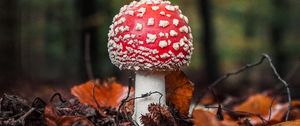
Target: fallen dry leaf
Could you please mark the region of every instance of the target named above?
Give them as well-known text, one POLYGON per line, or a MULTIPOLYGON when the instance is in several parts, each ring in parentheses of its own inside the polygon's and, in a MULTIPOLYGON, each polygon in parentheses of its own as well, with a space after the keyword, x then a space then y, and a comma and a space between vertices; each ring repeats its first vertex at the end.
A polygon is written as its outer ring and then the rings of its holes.
POLYGON ((79 125, 90 126, 94 126, 92 122, 89 121, 86 117, 80 116, 59 116, 57 112, 57 111, 54 106, 50 103, 45 108, 44 112, 45 124, 48 126, 66 126, 79 125))
POLYGON ((195 109, 193 112, 194 125, 197 126, 239 126, 237 122, 230 119, 229 118, 229 117, 224 118, 224 119, 225 120, 221 121, 216 118, 216 112, 214 111, 207 111, 203 109, 195 109))
POLYGON ((99 109, 97 105, 97 103, 98 103, 100 107, 110 107, 117 108, 120 104, 122 100, 123 99, 127 96, 127 92, 128 90, 127 86, 124 86, 119 83, 115 82, 116 81, 110 82, 104 82, 100 84, 96 84, 97 82, 92 80, 80 85, 76 86, 75 86, 71 89, 71 93, 78 98, 80 102, 86 104, 90 105, 95 108, 99 109), (94 96, 93 93, 93 87, 94 89, 94 96))
POLYGON ((239 105, 234 108, 234 111, 239 111, 253 113, 253 114, 266 115, 269 113, 269 109, 272 103, 272 99, 268 96, 266 96, 261 94, 257 94, 249 97, 246 101, 239 105))
POLYGON ((193 111, 193 115, 194 123, 195 126, 221 126, 220 122, 217 120, 214 113, 202 110, 203 109, 197 109, 193 111))
POLYGON ((190 105, 193 92, 194 88, 192 83, 182 71, 177 71, 169 73, 166 77, 166 87, 167 101, 173 104, 182 114, 186 115, 188 114, 189 106, 190 105))
POLYGON ((294 121, 290 121, 284 122, 277 124, 271 126, 300 126, 300 120, 296 120, 294 121))
MULTIPOLYGON (((257 95, 250 96, 245 102, 240 105, 237 106, 233 109, 236 111, 246 112, 259 115, 262 118, 260 118, 257 116, 252 116, 250 115, 243 118, 239 118, 242 120, 247 119, 253 125, 260 125, 264 123, 262 120, 268 121, 268 124, 275 124, 284 121, 288 107, 288 103, 282 104, 274 102, 271 109, 271 113, 269 113, 272 102, 271 98, 267 96, 260 94, 255 94, 257 95)), ((298 115, 300 111, 299 112, 300 101, 292 101, 292 108, 290 115, 291 119, 298 119, 297 116, 298 115)))

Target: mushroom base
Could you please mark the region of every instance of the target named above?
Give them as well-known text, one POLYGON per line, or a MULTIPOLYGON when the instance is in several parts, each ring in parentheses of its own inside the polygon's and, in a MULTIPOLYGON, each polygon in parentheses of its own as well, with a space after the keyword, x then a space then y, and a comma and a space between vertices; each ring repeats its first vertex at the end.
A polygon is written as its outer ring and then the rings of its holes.
POLYGON ((133 119, 140 125, 141 125, 141 123, 140 119, 141 115, 146 115, 144 114, 148 113, 148 105, 152 103, 159 103, 163 105, 167 104, 166 103, 165 98, 165 73, 152 73, 142 72, 140 71, 136 73, 135 84, 135 99, 135 103, 133 119), (152 92, 152 93, 150 96, 141 97, 143 96, 148 93, 148 94, 152 92), (158 92, 160 93, 153 93, 153 92, 158 92))

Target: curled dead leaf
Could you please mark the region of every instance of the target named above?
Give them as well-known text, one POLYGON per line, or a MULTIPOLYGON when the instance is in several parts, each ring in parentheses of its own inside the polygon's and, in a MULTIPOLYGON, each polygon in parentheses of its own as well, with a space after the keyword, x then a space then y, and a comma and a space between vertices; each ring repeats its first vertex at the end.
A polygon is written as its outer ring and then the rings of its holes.
POLYGON ((234 108, 235 111, 249 112, 250 113, 262 115, 268 115, 270 106, 271 106, 272 102, 272 98, 269 97, 261 94, 257 94, 249 97, 246 101, 239 105, 234 108))
POLYGON ((189 106, 191 102, 192 95, 193 93, 194 87, 192 83, 182 71, 176 71, 169 73, 166 77, 166 87, 167 101, 173 104, 182 114, 186 115, 188 114, 189 106))
MULTIPOLYGON (((263 123, 274 124, 284 121, 286 114, 288 110, 288 103, 281 104, 279 103, 274 102, 272 106, 271 108, 272 99, 269 97, 261 94, 258 94, 251 96, 243 103, 239 105, 234 108, 235 111, 247 112, 249 113, 256 114, 256 116, 251 115, 240 118, 241 120, 246 119, 253 125, 262 125, 263 123), (270 109, 271 109, 271 113, 270 114, 270 109)), ((298 119, 297 116, 300 112, 299 109, 300 105, 300 101, 292 101, 292 109, 290 115, 291 119, 298 119)))
POLYGON ((237 122, 232 120, 228 117, 227 116, 226 114, 225 117, 223 121, 218 120, 216 117, 216 113, 215 111, 211 111, 205 110, 201 108, 199 109, 195 109, 193 112, 194 125, 197 126, 239 126, 237 122))
POLYGON ((80 102, 86 104, 90 105, 95 108, 99 109, 97 105, 97 103, 98 103, 100 107, 110 107, 117 108, 120 104, 123 98, 124 99, 126 97, 128 89, 126 86, 124 86, 121 84, 114 81, 110 82, 103 82, 99 84, 98 83, 96 80, 92 80, 80 85, 72 87, 71 92, 72 94, 78 98, 80 102))

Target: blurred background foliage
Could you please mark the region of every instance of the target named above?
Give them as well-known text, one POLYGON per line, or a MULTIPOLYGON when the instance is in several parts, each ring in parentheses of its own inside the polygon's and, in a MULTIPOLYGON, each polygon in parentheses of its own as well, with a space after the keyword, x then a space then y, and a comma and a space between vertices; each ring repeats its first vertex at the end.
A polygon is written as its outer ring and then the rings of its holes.
MULTIPOLYGON (((121 82, 126 83, 128 71, 121 71, 111 64, 108 56, 107 47, 107 35, 113 16, 119 12, 119 8, 133 0, 0 0, 0 82, 1 92, 13 91, 17 85, 22 85, 18 88, 28 87, 32 89, 37 86, 46 85, 50 88, 59 87, 68 87, 88 80, 86 65, 86 55, 89 54, 91 64, 94 76, 97 78, 117 77, 121 82), (86 44, 86 36, 89 36, 90 42, 86 44)), ((258 60, 263 52, 270 54, 279 70, 280 74, 284 77, 299 63, 300 51, 300 0, 171 0, 173 4, 179 5, 185 15, 189 17, 191 26, 193 31, 195 49, 190 66, 184 69, 193 82, 200 88, 207 86, 220 75, 238 68, 243 65, 258 60)), ((275 81, 269 68, 266 64, 253 70, 249 70, 245 73, 239 75, 228 80, 225 85, 220 87, 229 92, 238 93, 233 91, 241 88, 248 89, 259 90, 274 86, 275 81)), ((299 72, 298 70, 289 81, 295 91, 299 86, 299 72)))

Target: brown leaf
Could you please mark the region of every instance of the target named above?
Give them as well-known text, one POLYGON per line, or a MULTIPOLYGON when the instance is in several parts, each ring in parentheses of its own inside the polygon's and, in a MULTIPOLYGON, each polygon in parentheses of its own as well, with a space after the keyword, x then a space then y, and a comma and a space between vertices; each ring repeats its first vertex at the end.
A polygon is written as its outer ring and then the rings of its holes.
POLYGON ((59 117, 57 113, 55 108, 54 108, 52 104, 48 104, 45 108, 44 113, 45 118, 45 122, 47 126, 57 126, 57 125, 56 121, 59 117))
POLYGON ((213 113, 207 111, 201 110, 203 109, 198 109, 193 111, 194 125, 197 126, 219 126, 221 125, 219 121, 218 121, 213 113))
POLYGON ((201 109, 195 109, 193 112, 194 125, 197 126, 239 126, 237 122, 232 120, 231 119, 228 115, 223 115, 225 116, 223 121, 218 120, 216 117, 216 111, 208 111, 201 109))
POLYGON ((277 124, 271 126, 300 126, 300 120, 296 120, 294 121, 290 121, 284 122, 277 124))
POLYGON ((45 122, 47 126, 64 126, 79 125, 90 126, 94 126, 88 119, 82 116, 59 116, 57 112, 57 111, 54 106, 50 103, 45 108, 44 114, 45 118, 45 122))
POLYGON ((172 72, 166 76, 166 87, 167 101, 173 104, 182 114, 186 115, 188 114, 189 106, 190 105, 193 92, 194 88, 192 83, 182 71, 175 71, 177 72, 172 72))
MULTIPOLYGON (((261 116, 261 118, 258 118, 258 116, 253 116, 242 118, 240 119, 248 119, 252 125, 260 125, 263 123, 261 119, 262 117, 264 120, 268 120, 268 124, 275 124, 283 121, 286 115, 286 113, 288 109, 288 103, 282 104, 277 103, 273 103, 271 110, 271 117, 269 114, 271 102, 272 102, 271 98, 267 96, 265 96, 261 94, 257 94, 250 97, 243 103, 235 108, 235 111, 241 111, 250 113, 257 114, 261 116), (270 116, 270 120, 269 120, 269 116, 270 116)), ((298 119, 297 116, 299 113, 300 112, 298 108, 296 108, 300 106, 300 101, 292 101, 292 108, 290 115, 291 119, 298 119)))
POLYGON ((269 97, 261 94, 258 94, 251 96, 244 102, 238 106, 235 107, 234 110, 237 111, 249 112, 250 113, 262 115, 268 115, 269 111, 269 107, 270 107, 272 103, 272 99, 269 97))
POLYGON ((108 82, 104 82, 100 84, 96 84, 96 81, 89 81, 85 83, 77 86, 75 86, 71 89, 71 93, 79 99, 81 103, 87 104, 92 106, 93 107, 98 109, 96 101, 97 101, 101 108, 102 107, 110 107, 117 108, 120 104, 121 100, 126 97, 128 88, 125 86, 121 85, 121 84, 114 81, 109 83, 108 82), (94 92, 94 96, 93 93, 93 88, 95 87, 94 92))
MULTIPOLYGON (((281 122, 285 119, 286 113, 288 110, 288 103, 284 103, 286 104, 278 104, 274 105, 273 109, 272 107, 271 119, 270 124, 275 124, 279 122, 281 122)), ((290 112, 289 119, 292 120, 300 119, 300 108, 299 110, 300 105, 300 101, 292 101, 291 104, 291 108, 292 108, 290 112)), ((266 119, 269 116, 265 116, 266 119)))

